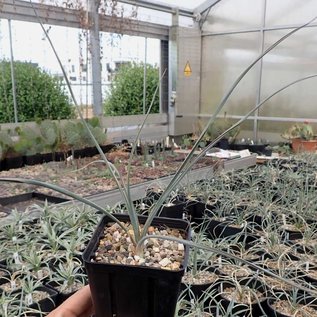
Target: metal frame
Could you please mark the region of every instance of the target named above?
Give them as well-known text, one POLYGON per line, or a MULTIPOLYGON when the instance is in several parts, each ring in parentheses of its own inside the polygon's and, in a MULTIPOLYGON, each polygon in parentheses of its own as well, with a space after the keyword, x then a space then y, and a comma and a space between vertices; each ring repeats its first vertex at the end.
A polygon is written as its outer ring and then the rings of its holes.
POLYGON ((179 15, 193 18, 194 16, 194 11, 183 8, 169 5, 155 1, 135 0, 119 0, 119 2, 136 6, 136 5, 145 8, 162 12, 174 14, 176 13, 176 8, 177 8, 179 15))
MULTIPOLYGON (((89 19, 92 26, 90 29, 91 41, 92 70, 93 90, 94 115, 102 115, 102 103, 101 76, 99 32, 111 32, 123 34, 141 36, 159 39, 165 41, 169 40, 169 27, 164 25, 133 20, 126 21, 127 19, 98 14, 98 2, 94 1, 90 1, 89 12, 89 19)), ((38 23, 39 18, 43 24, 49 24, 77 28, 83 28, 80 19, 80 14, 79 10, 62 8, 50 5, 29 2, 18 0, 2 0, 0 14, 0 18, 24 21, 38 23)))
MULTIPOLYGON (((122 23, 122 19, 103 15, 99 15, 100 27, 100 31, 106 32, 121 33, 131 35, 142 36, 164 40, 168 40, 169 32, 169 27, 167 26, 154 23, 130 20, 129 23, 122 23)), ((78 10, 62 8, 44 4, 34 3, 33 5, 37 12, 43 23, 48 24, 78 28, 82 27, 78 18, 78 10)), ((30 2, 19 0, 1 0, 0 19, 7 19, 38 23, 38 21, 30 2)))
POLYGON ((194 12, 197 13, 202 14, 204 13, 212 7, 221 1, 222 0, 206 0, 206 1, 194 9, 194 12))

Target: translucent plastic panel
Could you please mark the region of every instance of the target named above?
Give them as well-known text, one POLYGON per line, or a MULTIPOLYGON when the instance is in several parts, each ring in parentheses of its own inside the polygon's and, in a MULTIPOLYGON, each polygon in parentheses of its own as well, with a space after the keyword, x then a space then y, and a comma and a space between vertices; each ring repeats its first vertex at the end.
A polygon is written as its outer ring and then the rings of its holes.
MULTIPOLYGON (((239 75, 256 57, 260 53, 258 52, 259 34, 257 33, 226 35, 207 37, 203 38, 202 66, 201 105, 201 113, 212 113, 219 102, 239 75)), ((228 101, 224 109, 227 115, 243 115, 255 105, 257 92, 257 80, 258 68, 256 65, 246 76, 240 83, 228 101)))
POLYGON ((269 27, 280 26, 294 24, 303 24, 311 19, 316 16, 316 0, 271 0, 267 0, 266 26, 269 27))
POLYGON ((264 6, 263 4, 263 0, 222 0, 212 8, 209 14, 208 18, 203 27, 203 31, 210 32, 215 32, 243 30, 246 29, 260 27, 262 23, 263 10, 264 6))
MULTIPOLYGON (((309 75, 317 73, 317 66, 316 62, 317 50, 317 27, 304 28, 283 42, 264 58, 263 63, 262 91, 262 99, 268 96, 278 89, 293 81, 309 75)), ((317 119, 316 105, 317 93, 316 87, 317 83, 317 79, 315 78, 297 84, 280 93, 264 105, 260 112, 262 116, 279 117, 302 118, 313 118, 317 119)), ((288 31, 271 31, 265 33, 265 46, 269 45, 284 35, 288 31)))
POLYGON ((281 134, 289 128, 293 123, 289 122, 272 121, 262 120, 264 121, 259 121, 258 125, 259 129, 259 138, 266 136, 267 139, 272 140, 282 140, 281 134))

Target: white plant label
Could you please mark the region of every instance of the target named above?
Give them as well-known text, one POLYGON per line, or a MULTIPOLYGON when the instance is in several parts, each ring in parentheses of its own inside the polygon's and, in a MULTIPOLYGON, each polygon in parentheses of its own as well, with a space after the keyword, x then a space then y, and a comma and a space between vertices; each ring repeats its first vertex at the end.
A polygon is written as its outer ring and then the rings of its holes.
POLYGON ((22 227, 23 223, 20 219, 19 224, 18 230, 21 231, 22 231, 23 228, 22 227))
POLYGON ((243 150, 239 151, 239 154, 241 158, 248 157, 252 154, 250 152, 247 148, 246 150, 243 150))
POLYGON ((16 280, 15 282, 14 280, 10 282, 11 290, 14 291, 16 290, 16 280))
POLYGON ((32 294, 26 294, 25 299, 26 305, 29 306, 33 304, 33 301, 32 294))
POLYGON ((13 242, 16 242, 17 241, 17 237, 15 236, 13 236, 12 239, 13 242))
POLYGON ((220 255, 218 259, 219 268, 222 268, 222 258, 220 255))
POLYGON ((282 214, 282 217, 283 225, 286 226, 286 218, 285 214, 282 214))
POLYGON ((19 257, 19 256, 18 252, 14 252, 16 253, 13 253, 13 259, 16 265, 17 263, 17 265, 21 264, 19 257))
POLYGON ((39 270, 37 273, 38 280, 39 279, 43 279, 44 276, 43 271, 44 270, 39 270))
POLYGON ((6 315, 7 317, 8 304, 9 303, 3 303, 2 305, 5 317, 6 315))
POLYGON ((152 160, 152 167, 155 168, 155 162, 156 161, 152 160))

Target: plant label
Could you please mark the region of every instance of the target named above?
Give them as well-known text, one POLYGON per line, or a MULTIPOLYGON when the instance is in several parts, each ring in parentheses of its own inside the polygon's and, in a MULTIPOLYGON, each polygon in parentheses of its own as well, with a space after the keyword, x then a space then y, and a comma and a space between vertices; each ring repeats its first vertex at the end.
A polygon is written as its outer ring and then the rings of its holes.
POLYGON ((32 294, 26 294, 25 299, 26 305, 29 306, 33 304, 32 294))
POLYGON ((239 154, 241 158, 248 157, 251 155, 250 151, 247 149, 239 151, 239 154))

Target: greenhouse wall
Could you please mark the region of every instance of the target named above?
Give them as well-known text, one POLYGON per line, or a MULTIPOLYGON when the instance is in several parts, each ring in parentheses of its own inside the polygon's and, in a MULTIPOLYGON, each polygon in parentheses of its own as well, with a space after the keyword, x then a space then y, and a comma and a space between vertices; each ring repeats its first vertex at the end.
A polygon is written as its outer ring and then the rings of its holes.
MULTIPOLYGON (((200 108, 200 116, 207 116, 215 110, 218 103, 240 73, 262 52, 276 41, 289 32, 313 19, 316 11, 317 1, 283 0, 278 1, 270 0, 222 0, 210 10, 209 14, 203 26, 202 43, 201 99, 200 108)), ((226 112, 227 117, 237 119, 242 116, 259 102, 289 83, 298 79, 317 73, 316 55, 317 31, 316 21, 312 21, 309 25, 292 35, 276 47, 254 66, 239 84, 229 99, 222 113, 226 112)), ((258 138, 280 139, 280 134, 295 121, 308 121, 313 123, 317 122, 315 107, 317 77, 299 83, 290 87, 276 95, 267 102, 250 119, 246 127, 251 137, 258 138)))

